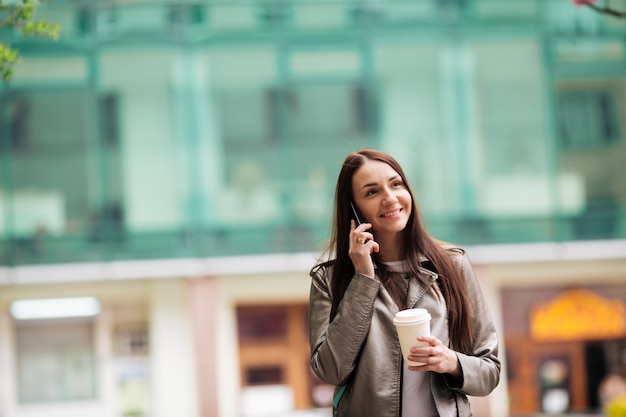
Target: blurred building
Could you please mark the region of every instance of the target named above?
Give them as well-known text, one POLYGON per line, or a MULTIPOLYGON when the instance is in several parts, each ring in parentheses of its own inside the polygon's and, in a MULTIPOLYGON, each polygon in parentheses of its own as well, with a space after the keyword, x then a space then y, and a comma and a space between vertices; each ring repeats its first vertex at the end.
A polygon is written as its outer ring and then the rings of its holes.
POLYGON ((0 31, 25 56, 12 83, 0 89, 0 417, 112 417, 116 416, 187 417, 283 416, 294 410, 316 410, 325 416, 333 393, 309 371, 307 329, 308 276, 329 232, 334 184, 342 158, 352 150, 369 147, 391 151, 407 170, 428 228, 436 237, 466 246, 500 329, 504 367, 502 383, 490 397, 472 399, 477 417, 592 411, 598 409, 597 384, 607 372, 626 372, 626 20, 605 16, 562 0, 405 0, 317 1, 293 0, 226 1, 56 0, 40 8, 38 16, 62 23, 62 37, 57 42, 20 38, 6 28, 0 31))

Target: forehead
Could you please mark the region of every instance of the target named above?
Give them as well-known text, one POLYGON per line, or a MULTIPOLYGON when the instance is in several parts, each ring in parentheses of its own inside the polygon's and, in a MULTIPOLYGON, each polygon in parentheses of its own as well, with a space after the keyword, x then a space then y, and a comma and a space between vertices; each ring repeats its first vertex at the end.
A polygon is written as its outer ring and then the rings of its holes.
POLYGON ((367 160, 364 164, 355 171, 352 181, 353 187, 361 187, 367 184, 376 184, 386 182, 392 178, 400 176, 390 165, 380 161, 367 160))

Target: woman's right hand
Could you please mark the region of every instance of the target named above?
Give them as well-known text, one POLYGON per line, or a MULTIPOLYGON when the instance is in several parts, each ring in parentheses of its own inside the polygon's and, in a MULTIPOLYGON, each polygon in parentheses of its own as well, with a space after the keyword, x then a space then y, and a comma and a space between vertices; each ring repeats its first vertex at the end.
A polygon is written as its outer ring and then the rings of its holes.
POLYGON ((374 267, 372 259, 370 255, 374 252, 379 252, 379 244, 373 240, 373 234, 368 231, 373 226, 369 223, 363 223, 357 226, 354 220, 351 220, 351 224, 349 238, 349 256, 357 273, 373 278, 374 276, 374 267))

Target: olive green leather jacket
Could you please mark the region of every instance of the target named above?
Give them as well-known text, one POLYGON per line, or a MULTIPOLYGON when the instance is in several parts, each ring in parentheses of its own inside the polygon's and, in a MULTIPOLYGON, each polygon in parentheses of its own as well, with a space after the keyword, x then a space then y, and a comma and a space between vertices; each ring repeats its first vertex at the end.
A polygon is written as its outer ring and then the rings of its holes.
MULTIPOLYGON (((403 359, 393 320, 397 307, 377 277, 373 279, 357 273, 353 277, 339 305, 335 318, 330 322, 331 301, 330 266, 317 266, 311 272, 312 279, 309 309, 309 329, 312 369, 322 381, 335 386, 335 399, 334 416, 367 417, 401 417, 401 404, 403 359)), ((474 328, 474 342, 470 354, 456 352, 462 369, 462 381, 453 381, 450 376, 429 371, 429 385, 440 417, 472 417, 467 396, 485 396, 492 392, 499 382, 501 365, 498 359, 498 340, 494 324, 467 256, 461 248, 449 248, 463 274, 472 306, 472 320, 474 328)), ((432 313, 431 333, 453 350, 455 341, 450 341, 446 316, 440 313, 442 300, 438 299, 437 273, 422 268, 420 277, 409 277, 407 308, 426 308, 432 313)))

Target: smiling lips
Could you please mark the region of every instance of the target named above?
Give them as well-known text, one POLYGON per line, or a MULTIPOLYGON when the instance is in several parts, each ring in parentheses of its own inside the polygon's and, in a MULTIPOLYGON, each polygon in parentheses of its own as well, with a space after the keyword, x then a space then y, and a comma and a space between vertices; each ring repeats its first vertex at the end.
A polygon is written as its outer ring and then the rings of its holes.
POLYGON ((395 209, 395 210, 385 213, 381 215, 380 216, 380 217, 387 218, 395 216, 399 214, 401 214, 400 213, 402 209, 395 209))

